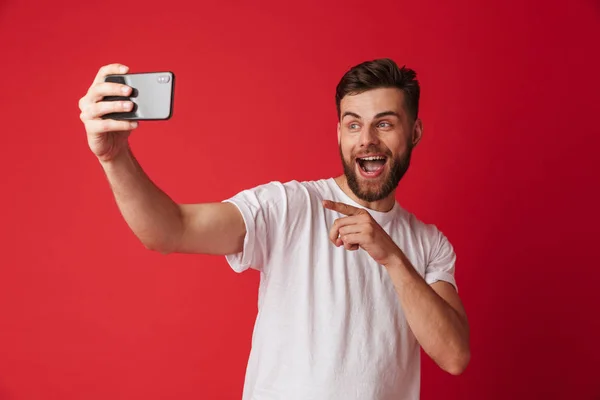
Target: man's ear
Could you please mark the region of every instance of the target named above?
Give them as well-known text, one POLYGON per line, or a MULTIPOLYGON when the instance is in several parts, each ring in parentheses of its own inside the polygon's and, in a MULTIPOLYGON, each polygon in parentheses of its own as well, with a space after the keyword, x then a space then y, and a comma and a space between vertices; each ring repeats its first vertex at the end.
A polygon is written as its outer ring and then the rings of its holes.
POLYGON ((337 132, 338 142, 338 146, 341 142, 341 124, 339 121, 337 124, 337 132))
POLYGON ((421 120, 417 119, 414 124, 413 129, 412 136, 411 134, 412 146, 413 148, 419 143, 422 137, 423 133, 423 124, 421 120))

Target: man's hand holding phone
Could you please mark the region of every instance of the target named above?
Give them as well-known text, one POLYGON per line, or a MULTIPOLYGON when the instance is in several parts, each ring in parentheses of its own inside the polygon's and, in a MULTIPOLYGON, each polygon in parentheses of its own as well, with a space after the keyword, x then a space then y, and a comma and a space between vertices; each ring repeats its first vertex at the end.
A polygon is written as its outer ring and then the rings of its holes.
POLYGON ((101 101, 108 96, 130 96, 132 88, 123 84, 105 81, 106 76, 114 74, 123 74, 128 72, 129 68, 121 64, 112 64, 101 67, 85 96, 80 99, 79 106, 81 112, 80 117, 85 126, 89 147, 100 161, 110 161, 127 149, 129 135, 138 125, 138 121, 127 121, 101 118, 107 114, 117 112, 126 112, 132 110, 134 104, 130 101, 101 101))
POLYGON ((101 161, 110 160, 120 154, 127 143, 127 138, 131 131, 136 128, 139 120, 152 121, 167 120, 171 118, 173 110, 175 75, 169 71, 128 73, 129 68, 121 64, 111 64, 101 68, 88 92, 80 101, 81 118, 85 125, 88 133, 88 139, 91 149, 101 161))

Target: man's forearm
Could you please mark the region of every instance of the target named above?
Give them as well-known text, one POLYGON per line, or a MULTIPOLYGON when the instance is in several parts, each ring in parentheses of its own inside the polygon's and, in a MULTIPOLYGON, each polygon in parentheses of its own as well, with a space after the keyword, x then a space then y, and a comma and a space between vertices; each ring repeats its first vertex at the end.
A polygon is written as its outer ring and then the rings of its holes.
POLYGON ((154 184, 143 170, 133 155, 130 149, 111 161, 101 163, 113 192, 118 207, 127 223, 134 233, 147 248, 167 254, 175 245, 175 241, 179 239, 183 230, 183 225, 180 208, 170 197, 154 184))
POLYGON ((440 296, 433 289, 416 271, 405 256, 401 254, 394 262, 386 266, 394 286, 408 323, 424 351, 444 370, 453 374, 460 374, 468 364, 470 356, 469 343, 469 329, 466 316, 462 315, 440 296))

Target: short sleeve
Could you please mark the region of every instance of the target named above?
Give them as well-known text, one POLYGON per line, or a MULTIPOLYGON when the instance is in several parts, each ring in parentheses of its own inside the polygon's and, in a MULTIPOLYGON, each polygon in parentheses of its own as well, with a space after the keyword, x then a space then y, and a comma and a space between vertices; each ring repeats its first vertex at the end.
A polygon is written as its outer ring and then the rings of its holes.
POLYGON ((226 260, 234 271, 240 273, 250 268, 262 271, 267 263, 272 240, 276 237, 278 214, 282 204, 285 200, 285 191, 282 184, 278 182, 273 182, 242 191, 230 198, 222 201, 234 204, 242 215, 246 229, 242 252, 226 255, 226 260))
POLYGON ((455 271, 456 255, 453 247, 447 238, 443 233, 436 229, 430 255, 428 264, 425 271, 425 281, 430 284, 440 281, 444 281, 452 284, 457 291, 458 289, 455 277, 455 271))

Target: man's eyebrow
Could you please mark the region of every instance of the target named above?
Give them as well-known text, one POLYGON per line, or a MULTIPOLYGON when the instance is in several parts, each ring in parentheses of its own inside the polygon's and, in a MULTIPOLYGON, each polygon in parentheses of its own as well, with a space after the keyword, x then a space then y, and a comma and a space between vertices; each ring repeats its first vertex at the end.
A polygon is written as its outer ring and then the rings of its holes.
MULTIPOLYGON (((375 119, 381 118, 387 116, 394 116, 398 118, 399 119, 401 119, 401 117, 397 112, 393 111, 385 111, 379 113, 375 115, 375 119)), ((362 117, 355 113, 350 111, 343 112, 342 119, 346 117, 346 116, 350 116, 360 120, 362 119, 362 117)))
POLYGON ((362 119, 359 115, 353 112, 347 111, 343 113, 342 118, 342 119, 346 117, 347 116, 351 116, 357 119, 362 119))
POLYGON ((398 118, 399 119, 401 119, 400 115, 396 112, 392 111, 386 111, 384 112, 379 113, 375 116, 375 120, 376 119, 387 116, 394 116, 398 118))

